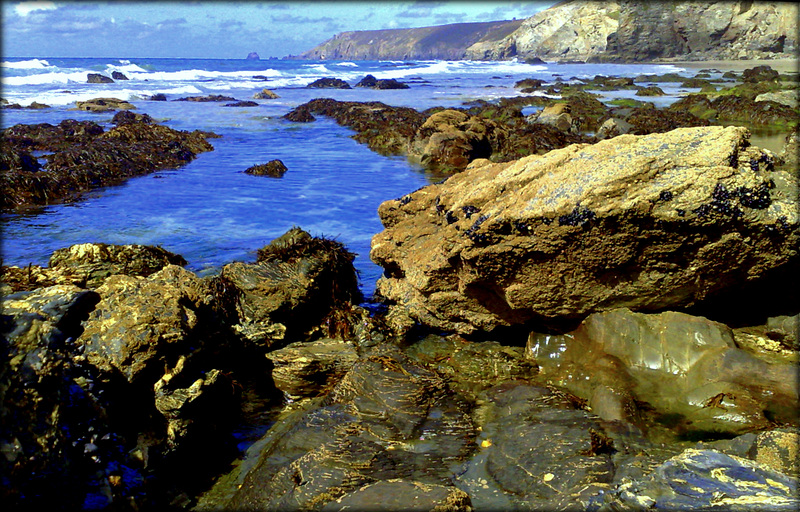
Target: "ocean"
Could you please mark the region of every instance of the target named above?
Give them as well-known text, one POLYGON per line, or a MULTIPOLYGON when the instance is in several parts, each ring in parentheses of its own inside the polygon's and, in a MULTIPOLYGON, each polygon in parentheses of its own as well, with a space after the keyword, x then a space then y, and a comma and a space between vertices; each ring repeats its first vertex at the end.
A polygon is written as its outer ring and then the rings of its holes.
MULTIPOLYGON (((697 72, 672 65, 572 64, 528 64, 520 62, 430 61, 315 61, 269 60, 46 58, 6 59, 2 64, 2 98, 26 106, 36 101, 51 106, 47 109, 3 109, 2 128, 18 124, 57 123, 65 119, 90 120, 110 129, 113 113, 93 113, 75 110, 75 102, 101 97, 113 97, 132 102, 138 113, 145 113, 165 125, 178 130, 208 130, 223 137, 209 140, 215 148, 183 167, 131 179, 122 185, 94 190, 75 202, 52 205, 24 214, 2 214, 2 262, 6 265, 46 265, 53 250, 74 244, 92 242, 159 245, 186 258, 190 270, 209 276, 231 261, 255 262, 256 251, 294 226, 339 241, 357 255, 355 261, 364 295, 369 300, 382 269, 368 259, 371 237, 383 229, 376 212, 382 201, 400 197, 430 183, 434 178, 402 156, 385 157, 352 140, 353 131, 321 116, 313 123, 294 123, 280 118, 299 104, 322 97, 345 101, 375 101, 422 110, 433 106, 456 107, 477 99, 489 100, 520 95, 513 85, 522 78, 555 79, 591 78, 597 75, 635 77, 642 74, 677 73, 690 78, 697 72), (341 78, 353 86, 368 73, 380 79, 394 78, 409 85, 409 89, 394 90, 306 88, 309 83, 323 77, 341 78), (186 96, 224 95, 247 101, 265 87, 279 95, 279 99, 257 100, 258 107, 224 107, 225 102, 172 102, 186 96), (246 167, 281 159, 289 170, 281 179, 243 174, 246 167), (106 84, 87 84, 87 73, 111 74, 115 70, 129 78, 106 84), (146 97, 162 93, 169 101, 149 101, 146 97)), ((677 83, 659 83, 666 96, 645 99, 663 108, 694 89, 681 89, 677 83)), ((631 96, 633 91, 602 92, 601 102, 631 96)))

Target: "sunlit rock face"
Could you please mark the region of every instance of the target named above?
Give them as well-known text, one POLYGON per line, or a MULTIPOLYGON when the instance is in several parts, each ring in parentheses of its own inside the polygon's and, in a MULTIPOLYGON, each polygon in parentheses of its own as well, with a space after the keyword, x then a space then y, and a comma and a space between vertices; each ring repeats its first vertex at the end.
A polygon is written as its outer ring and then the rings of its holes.
POLYGON ((641 2, 626 0, 599 2, 592 0, 576 0, 559 3, 526 19, 518 29, 500 41, 480 41, 467 48, 466 55, 472 59, 540 58, 549 61, 643 61, 661 58, 681 57, 692 60, 731 59, 790 58, 797 45, 796 22, 798 12, 796 4, 780 2, 641 2))
MULTIPOLYGON (((624 135, 591 145, 579 144, 503 164, 479 161, 440 184, 432 185, 381 205, 378 211, 385 229, 372 239, 371 258, 386 269, 376 289, 397 314, 429 326, 464 334, 527 322, 543 324, 581 320, 591 313, 624 307, 643 312, 701 306, 720 296, 737 297, 735 290, 749 283, 760 282, 797 267, 798 226, 797 177, 775 168, 772 153, 750 146, 746 128, 698 127, 642 136, 624 135)), ((738 308, 753 302, 742 297, 738 308)))

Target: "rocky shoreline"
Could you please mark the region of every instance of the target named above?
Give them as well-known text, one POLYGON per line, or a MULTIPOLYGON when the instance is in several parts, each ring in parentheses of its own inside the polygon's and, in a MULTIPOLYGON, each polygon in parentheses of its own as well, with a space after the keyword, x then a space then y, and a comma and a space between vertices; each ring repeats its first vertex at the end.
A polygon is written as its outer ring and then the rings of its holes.
POLYGON ((47 123, 36 125, 18 125, 4 130, 0 136, 3 148, 0 154, 0 186, 4 193, 3 209, 14 210, 77 199, 81 193, 100 187, 118 184, 128 178, 160 170, 176 168, 192 160, 200 153, 214 149, 207 139, 216 136, 211 133, 183 132, 155 123, 150 116, 132 113, 117 100, 100 99, 82 103, 101 106, 105 110, 121 110, 111 119, 115 127, 106 132, 99 124, 89 121, 65 120, 55 126, 47 123))
MULTIPOLYGON (((259 250, 256 262, 229 262, 217 275, 201 277, 183 268, 185 259, 157 246, 81 244, 55 251, 47 266, 3 267, 0 462, 3 509, 224 510, 704 510, 796 510, 798 501, 798 378, 800 299, 793 287, 800 269, 796 130, 798 110, 777 96, 792 78, 758 66, 735 76, 736 84, 718 83, 663 110, 641 101, 606 107, 586 89, 649 91, 670 76, 630 78, 598 77, 578 83, 523 81, 518 88, 558 94, 562 99, 524 96, 424 112, 376 103, 317 99, 295 108, 284 122, 309 122, 323 114, 356 131, 355 138, 378 152, 409 155, 446 179, 380 205, 382 232, 374 235, 370 257, 386 271, 378 284, 379 306, 365 308, 348 248, 295 227, 259 250), (726 123, 782 127, 789 135, 780 154, 751 145, 749 130, 726 123), (520 109, 530 104, 542 109, 526 118, 520 109)), ((205 148, 207 134, 175 132, 128 114, 108 133, 76 120, 41 128, 17 126, 4 132, 4 163, 21 166, 36 149, 61 153, 125 142, 100 158, 102 177, 119 168, 114 158, 169 137, 173 156, 158 156, 156 165, 180 165, 205 148)), ((19 188, 13 206, 37 196, 19 188)), ((155 168, 131 158, 131 173, 155 168)), ((50 172, 19 167, 11 176, 50 172)))

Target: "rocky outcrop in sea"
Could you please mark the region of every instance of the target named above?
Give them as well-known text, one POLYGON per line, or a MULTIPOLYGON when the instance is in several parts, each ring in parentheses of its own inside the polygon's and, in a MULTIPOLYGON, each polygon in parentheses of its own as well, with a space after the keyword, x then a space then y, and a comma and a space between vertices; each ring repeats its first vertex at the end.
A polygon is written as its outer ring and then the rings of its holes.
MULTIPOLYGON (((120 183, 128 178, 164 169, 177 168, 192 160, 200 153, 214 149, 207 139, 216 136, 210 133, 180 131, 153 122, 149 116, 138 116, 124 110, 114 116, 112 121, 116 126, 108 130, 91 121, 63 120, 59 124, 17 125, 0 132, 2 143, 0 153, 0 187, 5 195, 2 208, 11 210, 75 199, 81 193, 96 188, 120 183), (33 152, 45 152, 43 156, 34 157, 33 152)), ((100 111, 133 108, 129 103, 99 99, 92 102, 77 102, 82 110, 100 111)))

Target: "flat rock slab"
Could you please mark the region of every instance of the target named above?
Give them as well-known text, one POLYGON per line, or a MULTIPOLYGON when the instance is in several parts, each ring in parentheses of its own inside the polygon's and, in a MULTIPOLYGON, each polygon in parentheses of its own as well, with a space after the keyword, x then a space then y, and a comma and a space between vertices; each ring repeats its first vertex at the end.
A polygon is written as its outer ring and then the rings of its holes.
POLYGON ((385 229, 372 239, 371 259, 385 268, 385 276, 377 282, 377 293, 414 321, 463 334, 531 321, 547 324, 583 319, 590 313, 624 307, 644 312, 695 306, 742 286, 798 267, 798 224, 797 177, 776 169, 771 153, 749 145, 749 131, 739 127, 699 127, 641 136, 625 135, 593 144, 579 144, 502 165, 476 161, 462 173, 381 205, 378 211, 385 229))
POLYGON ((695 510, 758 511, 795 511, 800 505, 800 501, 797 497, 798 480, 752 461, 710 450, 689 449, 665 462, 645 479, 624 484, 615 492, 617 500, 612 500, 608 510, 627 509, 695 510))

